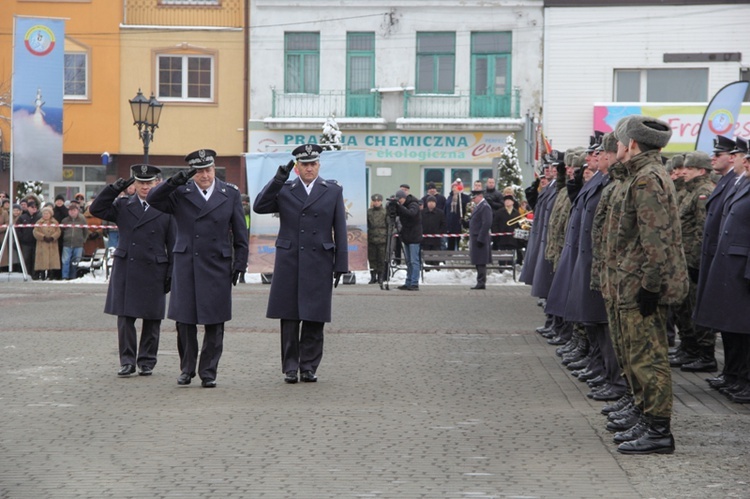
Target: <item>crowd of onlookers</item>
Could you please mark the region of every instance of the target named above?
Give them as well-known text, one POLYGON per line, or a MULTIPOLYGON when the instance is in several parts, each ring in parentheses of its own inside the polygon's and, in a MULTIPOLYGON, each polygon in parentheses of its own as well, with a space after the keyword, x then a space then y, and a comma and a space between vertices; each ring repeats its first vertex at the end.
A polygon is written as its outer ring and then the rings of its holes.
POLYGON ((35 280, 69 280, 79 277, 78 263, 85 257, 90 257, 100 248, 116 247, 118 235, 115 225, 94 216, 89 212, 84 193, 76 193, 70 201, 61 194, 57 195, 52 202, 46 201, 34 194, 28 194, 13 205, 6 192, 0 192, 0 241, 4 239, 12 219, 20 253, 18 251, 15 243, 4 251, 0 260, 0 272, 22 272, 21 261, 26 271, 35 280), (11 250, 13 269, 9 268, 11 250))

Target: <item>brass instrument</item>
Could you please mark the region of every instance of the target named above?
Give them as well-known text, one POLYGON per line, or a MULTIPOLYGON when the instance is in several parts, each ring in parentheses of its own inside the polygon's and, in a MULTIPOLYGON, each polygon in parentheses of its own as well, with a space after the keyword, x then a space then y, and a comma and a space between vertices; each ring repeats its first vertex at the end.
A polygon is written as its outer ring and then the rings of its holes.
POLYGON ((507 225, 510 226, 517 224, 522 224, 524 220, 525 221, 529 222, 530 221, 525 218, 530 214, 534 212, 529 212, 518 216, 511 219, 506 222, 507 225))
POLYGON ((533 221, 528 219, 527 215, 531 214, 534 212, 529 212, 522 215, 520 215, 506 222, 507 225, 510 226, 518 224, 518 227, 514 231, 514 239, 528 240, 530 235, 530 231, 532 226, 533 221))

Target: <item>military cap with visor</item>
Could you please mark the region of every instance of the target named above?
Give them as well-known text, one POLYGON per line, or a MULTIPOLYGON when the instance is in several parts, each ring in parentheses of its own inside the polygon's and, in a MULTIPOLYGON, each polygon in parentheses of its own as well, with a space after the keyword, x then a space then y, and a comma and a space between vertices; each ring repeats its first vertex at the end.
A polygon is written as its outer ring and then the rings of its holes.
POLYGON ((721 135, 717 135, 713 141, 713 153, 716 155, 723 153, 729 153, 735 148, 736 144, 733 140, 721 135))
POLYGON ((728 153, 731 154, 742 153, 746 155, 750 151, 748 145, 748 141, 742 138, 737 137, 734 149, 733 149, 728 153))
POLYGON ((292 154, 295 158, 298 163, 310 163, 319 161, 320 155, 323 151, 322 147, 316 144, 306 144, 299 146, 292 151, 292 154))
POLYGON ((151 181, 156 179, 161 172, 159 168, 155 166, 147 164, 136 164, 131 166, 132 175, 136 180, 146 182, 151 181))
POLYGON ((216 151, 209 149, 199 149, 199 150, 192 152, 185 157, 185 160, 189 167, 197 169, 204 169, 215 165, 216 151))

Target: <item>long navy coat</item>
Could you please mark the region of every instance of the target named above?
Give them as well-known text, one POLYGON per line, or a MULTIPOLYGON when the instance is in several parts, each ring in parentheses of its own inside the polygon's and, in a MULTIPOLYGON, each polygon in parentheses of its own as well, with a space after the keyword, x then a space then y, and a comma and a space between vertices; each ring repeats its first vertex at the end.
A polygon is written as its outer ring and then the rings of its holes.
POLYGON ((582 207, 579 226, 578 251, 573 271, 570 277, 570 284, 564 316, 565 321, 588 323, 607 323, 608 319, 604 300, 600 291, 591 289, 591 270, 593 261, 592 246, 592 228, 596 211, 604 188, 609 182, 609 174, 597 173, 586 185, 591 184, 590 188, 582 191, 583 195, 581 202, 582 207))
POLYGON ((299 177, 282 183, 274 178, 262 190, 255 199, 253 209, 257 214, 280 213, 280 227, 276 242, 275 262, 267 311, 268 318, 325 322, 331 322, 331 311, 333 272, 348 272, 348 240, 342 187, 333 181, 327 181, 319 177, 315 181, 309 197, 299 177))
POLYGON ((545 250, 547 242, 550 215, 555 203, 555 199, 559 192, 554 183, 550 183, 547 189, 552 188, 549 194, 545 196, 546 190, 538 200, 535 211, 535 225, 536 223, 536 215, 542 214, 543 225, 539 240, 532 284, 531 295, 534 297, 547 298, 554 275, 553 263, 545 258, 545 250))
POLYGON ((232 318, 232 299, 231 295, 233 270, 246 271, 248 254, 247 229, 239 191, 236 186, 216 179, 211 197, 206 201, 192 180, 185 185, 177 187, 163 182, 150 191, 147 200, 149 204, 160 210, 173 215, 177 226, 177 235, 173 251, 174 265, 172 276, 172 288, 168 314, 169 318, 185 324, 220 324, 232 318))
POLYGON ((100 193, 88 208, 94 216, 116 223, 119 233, 119 241, 114 251, 113 266, 110 277, 104 312, 108 314, 154 320, 163 320, 166 307, 165 282, 172 269, 172 248, 174 244, 176 227, 172 217, 151 206, 145 211, 137 195, 118 197, 119 192, 109 184, 100 193))
POLYGON ((703 298, 695 312, 695 322, 699 325, 725 332, 750 334, 750 316, 747 312, 750 308, 750 181, 745 180, 744 183, 733 197, 726 200, 717 249, 708 271, 703 298))
MULTIPOLYGON (((545 313, 558 316, 564 318, 571 284, 571 280, 578 256, 581 231, 581 224, 584 208, 584 201, 593 189, 597 186, 601 179, 601 175, 597 174, 581 187, 572 203, 565 234, 565 238, 559 261, 549 291, 545 308, 545 313)), ((558 195, 568 195, 567 191, 558 195)))
POLYGON ((473 265, 485 265, 491 263, 491 239, 490 232, 493 216, 491 206, 484 200, 476 205, 471 215, 469 228, 470 240, 470 260, 473 265), (477 243, 482 243, 481 249, 477 243))
POLYGON ((553 181, 540 193, 535 206, 533 223, 528 242, 522 270, 518 280, 526 284, 531 285, 533 281, 538 253, 540 249, 541 237, 546 224, 544 218, 545 213, 544 206, 548 198, 556 194, 555 182, 553 181))
POLYGON ((718 243, 722 218, 723 209, 726 202, 728 193, 732 192, 732 188, 736 178, 736 174, 732 168, 726 174, 722 176, 706 202, 706 215, 701 252, 701 256, 699 277, 696 290, 696 304, 693 310, 697 309, 702 299, 705 288, 708 270, 714 257, 718 243))

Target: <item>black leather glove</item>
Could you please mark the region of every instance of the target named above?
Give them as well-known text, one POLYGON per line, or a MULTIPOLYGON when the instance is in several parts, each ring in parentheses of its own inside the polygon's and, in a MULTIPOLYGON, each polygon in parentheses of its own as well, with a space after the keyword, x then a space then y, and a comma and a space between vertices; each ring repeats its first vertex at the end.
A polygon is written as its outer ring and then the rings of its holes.
POLYGON ((639 311, 643 317, 647 317, 653 314, 657 309, 660 294, 657 292, 651 292, 641 287, 636 297, 636 301, 639 307, 639 311))
POLYGON ((130 178, 126 180, 122 178, 118 178, 112 185, 112 186, 118 193, 123 191, 127 188, 134 183, 135 179, 134 177, 130 177, 130 178))
POLYGON ((334 272, 334 287, 335 289, 338 285, 340 281, 341 277, 344 273, 345 272, 334 272))
POLYGON ((280 165, 275 176, 276 179, 282 182, 284 182, 288 179, 293 168, 295 164, 295 159, 289 161, 286 165, 280 165))
POLYGON ((234 270, 232 274, 232 282, 233 286, 236 286, 243 271, 239 270, 234 270))
POLYGON ((54 241, 54 239, 52 237, 48 236, 44 236, 43 239, 44 242, 48 242, 49 243, 54 241))
POLYGON ((169 276, 165 278, 164 285, 164 293, 167 294, 171 291, 171 277, 169 276))
POLYGON ((531 189, 536 190, 538 190, 539 187, 541 182, 541 178, 539 177, 537 177, 533 182, 531 185, 531 189))
POLYGON ((98 239, 100 236, 101 235, 97 232, 92 232, 88 235, 88 239, 93 240, 98 239))
POLYGON ((564 163, 557 163, 555 167, 557 172, 557 176, 559 177, 563 177, 564 178, 566 174, 566 168, 564 163))
POLYGON ((181 170, 176 174, 170 177, 167 181, 170 185, 176 186, 180 186, 184 185, 196 174, 198 170, 193 168, 181 170))
POLYGON ((699 269, 690 267, 687 268, 687 269, 690 280, 694 283, 697 284, 699 279, 699 269))

